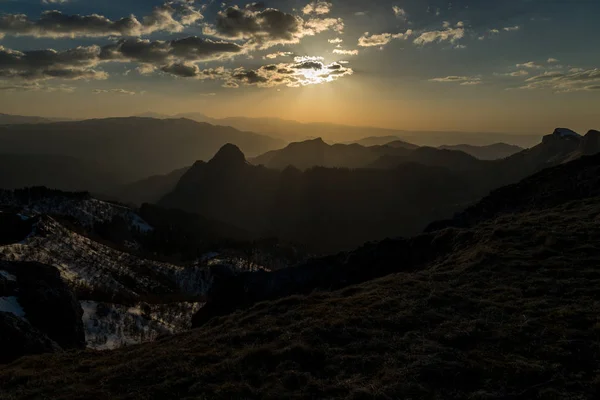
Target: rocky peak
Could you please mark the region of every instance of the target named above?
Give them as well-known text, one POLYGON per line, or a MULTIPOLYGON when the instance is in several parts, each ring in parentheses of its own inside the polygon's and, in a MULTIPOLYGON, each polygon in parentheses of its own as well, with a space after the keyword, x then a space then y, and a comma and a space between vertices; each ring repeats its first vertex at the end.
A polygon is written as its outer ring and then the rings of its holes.
POLYGON ((226 165, 245 165, 246 163, 245 155, 236 145, 228 143, 223 146, 216 154, 209 163, 211 164, 226 165))
POLYGON ((544 144, 557 144, 574 143, 578 143, 582 140, 582 136, 575 132, 569 129, 565 128, 557 128, 551 135, 547 135, 543 137, 542 142, 544 144))
POLYGON ((582 142, 580 146, 581 154, 586 155, 591 155, 600 152, 600 131, 594 130, 590 130, 583 138, 582 142))
POLYGON ((580 135, 574 131, 571 130, 566 128, 559 128, 555 129, 552 135, 557 136, 563 138, 571 138, 580 139, 582 135, 580 135))

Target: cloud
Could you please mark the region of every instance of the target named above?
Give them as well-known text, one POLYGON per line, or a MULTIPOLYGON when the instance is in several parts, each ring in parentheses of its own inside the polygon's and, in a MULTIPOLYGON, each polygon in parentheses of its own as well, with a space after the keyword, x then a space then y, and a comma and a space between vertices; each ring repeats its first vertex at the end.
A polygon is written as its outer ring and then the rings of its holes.
POLYGON ((144 39, 123 39, 113 44, 107 45, 103 47, 99 57, 102 61, 116 61, 135 62, 158 65, 169 64, 176 62, 189 62, 212 61, 231 57, 244 51, 243 47, 235 43, 223 41, 216 41, 192 36, 184 38, 168 41, 152 41, 144 39))
POLYGON ((538 69, 543 69, 544 67, 544 66, 533 61, 532 61, 516 65, 517 68, 538 69))
POLYGON ((507 32, 516 31, 520 30, 520 26, 513 26, 511 27, 504 27, 503 30, 507 32))
POLYGON ((525 76, 529 75, 529 72, 525 70, 520 70, 507 74, 513 77, 525 76))
POLYGON ((82 47, 61 51, 51 49, 21 52, 0 47, 0 77, 7 78, 19 78, 32 81, 50 79, 106 79, 109 74, 95 69, 99 64, 114 62, 127 62, 140 64, 137 69, 139 73, 150 73, 157 69, 179 76, 185 75, 188 68, 197 68, 193 63, 224 59, 243 52, 243 48, 238 44, 222 41, 216 41, 194 37, 189 37, 170 41, 154 41, 139 39, 123 39, 117 42, 102 47, 96 46, 82 47))
POLYGON ((98 14, 84 15, 68 15, 56 10, 44 11, 38 20, 30 20, 25 14, 5 14, 0 17, 0 35, 27 36, 39 38, 66 38, 89 37, 126 36, 138 36, 151 34, 158 31, 175 32, 180 32, 184 30, 185 26, 203 18, 202 14, 186 1, 181 0, 170 2, 154 8, 151 14, 145 17, 141 21, 132 15, 114 21, 98 14), (181 21, 175 20, 174 15, 177 11, 182 13, 181 21))
POLYGON ((312 17, 305 21, 303 18, 271 8, 262 9, 250 4, 243 8, 237 6, 229 7, 218 13, 215 25, 206 25, 203 30, 205 34, 217 37, 238 40, 247 40, 246 47, 251 48, 265 49, 280 44, 292 44, 299 43, 300 39, 306 36, 312 36, 328 30, 342 32, 344 28, 344 21, 339 18, 328 18, 312 17))
POLYGON ((303 8, 303 14, 311 14, 324 15, 330 13, 332 7, 333 7, 332 3, 324 1, 314 1, 310 3, 303 8))
POLYGON ((525 85, 520 87, 520 89, 547 89, 559 93, 593 90, 600 84, 600 69, 596 69, 580 70, 573 72, 548 71, 536 76, 534 76, 525 80, 525 85))
POLYGON ((446 76, 448 77, 443 77, 428 79, 432 82, 451 83, 458 83, 463 86, 478 85, 482 83, 481 78, 477 77, 463 76, 446 76))
POLYGON ((358 46, 363 47, 379 47, 387 45, 390 42, 395 39, 400 39, 405 40, 412 35, 413 31, 408 29, 405 33, 400 33, 396 34, 388 33, 376 34, 370 35, 369 32, 365 32, 364 35, 359 38, 358 42, 358 46))
POLYGON ((558 63, 559 61, 558 59, 554 58, 549 58, 547 61, 547 62, 552 64, 553 63, 558 63))
POLYGON ((64 4, 69 2, 69 0, 42 0, 42 4, 64 4))
POLYGON ((333 82, 343 77, 348 76, 353 74, 353 70, 339 63, 325 64, 317 58, 298 58, 295 63, 290 63, 272 64, 261 67, 255 70, 248 70, 244 68, 240 68, 233 70, 224 85, 226 87, 238 87, 241 85, 252 85, 260 87, 271 87, 283 85, 289 87, 297 87, 321 84, 333 82))
POLYGON ((231 69, 220 68, 200 70, 196 65, 170 65, 163 68, 163 72, 182 77, 214 80, 223 82, 223 86, 229 88, 238 88, 242 86, 254 86, 266 88, 279 86, 296 87, 328 83, 353 74, 353 70, 341 63, 324 64, 322 57, 314 57, 304 56, 295 58, 293 63, 268 64, 255 69, 249 69, 242 67, 231 69))
POLYGON ((335 39, 330 39, 329 38, 328 43, 333 44, 339 44, 343 42, 343 39, 339 38, 333 38, 335 39))
POLYGON ((104 72, 92 69, 98 64, 99 46, 81 47, 64 51, 57 51, 52 49, 21 52, 5 48, 0 45, 0 77, 7 78, 19 78, 30 81, 51 79, 55 78, 72 80, 83 79, 105 79, 109 76, 104 72))
POLYGON ((279 51, 281 52, 272 53, 268 54, 263 57, 265 59, 274 59, 280 57, 286 57, 291 56, 295 53, 291 52, 283 52, 279 51))
POLYGON ((107 90, 101 89, 94 89, 91 93, 98 94, 109 94, 130 95, 134 95, 137 93, 132 91, 128 91, 124 89, 111 89, 107 90))
POLYGON ((454 43, 459 40, 463 38, 465 34, 464 23, 459 21, 453 28, 448 22, 444 22, 443 26, 444 30, 428 31, 424 32, 419 35, 414 41, 415 44, 420 45, 424 45, 436 42, 440 42, 447 41, 454 43))
POLYGON ((57 92, 68 93, 72 93, 77 89, 71 86, 65 85, 57 85, 53 86, 42 84, 39 82, 22 82, 16 83, 13 81, 0 81, 0 92, 44 92, 53 93, 57 92))
POLYGON ((399 7, 395 5, 392 8, 394 14, 397 18, 406 19, 407 15, 406 11, 402 8, 399 7))
POLYGON ((339 49, 335 49, 331 52, 334 54, 343 55, 357 55, 359 54, 359 50, 349 50, 339 49))

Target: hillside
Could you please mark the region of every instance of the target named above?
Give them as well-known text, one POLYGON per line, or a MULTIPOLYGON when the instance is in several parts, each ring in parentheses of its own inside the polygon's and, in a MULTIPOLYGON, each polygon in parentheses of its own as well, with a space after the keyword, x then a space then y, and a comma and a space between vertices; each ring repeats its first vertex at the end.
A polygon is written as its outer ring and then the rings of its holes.
POLYGON ((0 126, 0 147, 3 152, 20 155, 38 154, 68 156, 101 165, 110 172, 118 175, 122 183, 137 181, 155 175, 166 174, 185 165, 190 165, 197 160, 207 159, 226 143, 234 143, 249 154, 256 155, 284 146, 284 142, 265 136, 248 132, 242 132, 230 127, 215 126, 184 119, 169 119, 135 118, 131 117, 38 124, 10 125, 0 126))
POLYGON ((96 349, 108 349, 153 340, 160 335, 170 334, 190 328, 192 315, 202 303, 208 290, 217 276, 235 274, 242 271, 285 267, 292 263, 289 251, 283 244, 251 241, 251 235, 237 228, 175 210, 168 210, 146 204, 137 210, 95 199, 86 193, 67 193, 38 187, 14 191, 0 191, 0 362, 10 361, 20 355, 66 348, 57 335, 50 333, 44 336, 52 322, 51 314, 79 315, 79 329, 72 322, 65 330, 84 332, 83 346, 96 349), (44 299, 52 294, 63 293, 54 307, 41 325, 32 315, 43 314, 44 299), (27 295, 32 278, 40 288, 33 291, 38 295, 27 295), (22 318, 15 320, 1 312, 6 311, 22 318), (40 301, 31 305, 32 298, 40 301), (19 311, 24 306, 25 314, 19 311))
POLYGON ((554 180, 556 176, 570 175, 582 190, 565 199, 528 208, 530 196, 514 190, 505 193, 508 206, 490 220, 485 218, 465 228, 447 228, 408 239, 389 240, 315 262, 351 268, 346 282, 338 281, 331 291, 324 280, 320 290, 294 291, 209 320, 198 329, 151 343, 106 353, 83 352, 24 358, 0 369, 0 398, 114 398, 118 399, 167 398, 236 398, 279 399, 284 392, 287 398, 330 398, 533 399, 594 399, 598 391, 597 361, 600 356, 598 324, 600 281, 598 264, 600 229, 596 221, 600 208, 595 182, 600 155, 556 167, 553 172, 543 172, 519 184, 526 193, 545 194, 543 187, 555 187, 549 194, 569 191, 565 180, 554 180))

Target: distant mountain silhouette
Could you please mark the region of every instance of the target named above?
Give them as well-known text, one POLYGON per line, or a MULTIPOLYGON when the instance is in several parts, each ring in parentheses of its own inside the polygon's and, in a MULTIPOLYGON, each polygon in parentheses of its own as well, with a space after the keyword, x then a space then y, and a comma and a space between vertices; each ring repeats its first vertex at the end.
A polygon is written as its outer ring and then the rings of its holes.
POLYGON ((108 191, 106 194, 117 199, 122 202, 136 205, 140 205, 144 203, 156 203, 167 193, 171 192, 176 186, 179 181, 184 174, 190 167, 178 169, 164 175, 157 175, 138 181, 124 185, 118 187, 108 191))
POLYGON ((455 170, 473 169, 480 166, 480 161, 465 153, 459 151, 443 150, 427 147, 419 147, 400 141, 393 141, 385 145, 378 145, 367 147, 357 144, 337 144, 329 145, 320 138, 302 142, 292 143, 280 150, 275 150, 249 160, 256 165, 263 165, 269 168, 281 169, 290 166, 304 170, 315 166, 341 168, 368 168, 385 169, 394 168, 401 164, 408 163, 419 163, 423 165, 445 167, 455 170))
POLYGON ((376 160, 383 154, 395 151, 391 148, 369 148, 356 144, 336 144, 330 145, 326 143, 320 138, 300 142, 292 143, 283 149, 272 151, 250 160, 254 165, 264 165, 270 168, 282 169, 286 167, 291 166, 301 169, 307 169, 315 166, 357 168, 363 167, 376 160))
POLYGON ((461 151, 481 160, 493 160, 505 158, 524 150, 520 147, 503 143, 496 143, 488 146, 476 146, 464 144, 456 145, 445 145, 438 148, 443 149, 461 151))
MULTIPOLYGON (((478 197, 479 193, 459 174, 446 169, 416 164, 405 164, 395 169, 383 170, 358 169, 354 170, 317 167, 304 171, 291 167, 279 170, 249 164, 243 159, 243 155, 235 146, 227 145, 208 163, 198 162, 184 174, 174 191, 163 198, 159 205, 198 213, 208 218, 219 220, 260 234, 276 236, 286 240, 308 245, 316 251, 330 251, 355 245, 370 240, 420 231, 433 216, 439 218, 462 207, 458 206, 478 197)), ((322 144, 312 143, 322 148, 322 144)))
POLYGON ((29 124, 46 123, 55 121, 64 120, 64 119, 55 118, 51 118, 32 116, 27 116, 4 114, 0 113, 0 125, 13 124, 29 124))
POLYGON ((438 149, 431 147, 421 147, 414 150, 408 150, 400 148, 401 151, 394 154, 385 154, 376 161, 365 166, 369 168, 385 169, 394 168, 402 164, 409 163, 418 163, 431 166, 442 167, 457 171, 472 170, 482 167, 483 163, 474 157, 461 151, 438 149))
POLYGON ((583 143, 588 143, 587 152, 594 151, 593 143, 598 134, 592 132, 584 138, 579 136, 565 136, 559 130, 545 137, 539 145, 502 160, 490 161, 479 160, 463 152, 423 147, 415 150, 391 149, 386 146, 367 148, 357 145, 328 145, 319 139, 290 145, 283 150, 264 155, 265 163, 278 169, 252 165, 246 162, 240 150, 228 144, 208 163, 198 162, 184 174, 175 189, 160 201, 161 205, 198 213, 208 218, 219 220, 261 234, 266 234, 308 245, 316 251, 331 251, 349 248, 367 241, 402 235, 411 235, 424 229, 429 221, 444 219, 498 187, 515 182, 542 169, 568 161, 580 153, 583 143), (349 169, 314 167, 303 170, 293 167, 284 167, 292 161, 302 167, 331 162, 330 152, 335 152, 339 147, 347 157, 348 149, 359 149, 361 153, 379 148, 404 152, 402 156, 383 156, 376 162, 391 161, 385 165, 375 165, 368 169, 349 169))
POLYGON ((509 143, 525 147, 533 146, 539 141, 540 135, 532 134, 527 135, 488 132, 420 131, 413 131, 360 126, 354 126, 324 123, 304 123, 274 118, 259 118, 231 117, 218 120, 217 124, 232 126, 238 129, 263 133, 271 136, 284 138, 290 141, 300 141, 316 137, 321 137, 327 141, 345 143, 349 141, 357 141, 364 138, 381 136, 386 137, 392 136, 407 142, 422 146, 436 146, 466 143, 474 145, 487 145, 499 142, 509 143))
POLYGON ((296 121, 277 118, 260 118, 240 117, 212 118, 198 112, 177 114, 171 116, 150 112, 139 115, 157 118, 175 118, 184 117, 200 122, 205 122, 217 125, 230 126, 243 131, 250 131, 264 134, 290 142, 299 142, 320 137, 329 142, 349 144, 356 143, 367 146, 378 145, 383 145, 393 141, 401 140, 415 145, 436 147, 444 145, 457 145, 463 143, 479 146, 489 145, 500 142, 508 143, 524 147, 529 147, 538 143, 541 135, 537 134, 520 134, 484 132, 436 131, 427 131, 407 130, 325 123, 303 123, 296 121))
POLYGON ((125 183, 118 173, 109 172, 105 166, 91 161, 86 161, 72 157, 56 155, 24 154, 0 154, 0 171, 4 171, 0 175, 0 189, 13 189, 31 186, 46 186, 50 188, 72 191, 88 190, 94 192, 103 192, 111 190, 115 185, 125 183))
POLYGON ((131 182, 159 174, 166 174, 184 165, 191 165, 197 160, 210 158, 220 147, 229 142, 234 143, 250 155, 257 155, 273 149, 282 147, 285 143, 269 137, 248 132, 242 132, 230 127, 215 126, 186 119, 157 119, 132 117, 39 124, 33 125, 14 125, 0 126, 0 148, 3 152, 17 154, 44 154, 70 156, 100 164, 120 176, 122 182, 131 182))
POLYGON ((369 137, 354 141, 345 143, 346 144, 351 144, 355 143, 366 147, 387 145, 391 145, 394 147, 403 147, 409 149, 413 149, 419 147, 419 146, 400 140, 400 138, 396 136, 375 136, 373 137, 369 137))
POLYGON ((389 147, 395 148, 399 148, 411 150, 415 150, 415 149, 419 148, 419 146, 400 140, 394 140, 394 141, 386 143, 385 145, 389 147))

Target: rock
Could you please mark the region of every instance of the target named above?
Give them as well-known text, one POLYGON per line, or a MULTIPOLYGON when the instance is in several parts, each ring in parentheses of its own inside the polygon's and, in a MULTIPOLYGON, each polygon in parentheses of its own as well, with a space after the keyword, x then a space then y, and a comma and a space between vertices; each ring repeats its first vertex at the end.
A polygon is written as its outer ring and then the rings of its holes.
POLYGON ((44 353, 52 353, 62 351, 61 347, 42 332, 32 326, 29 322, 10 313, 0 312, 0 364, 11 362, 22 356, 44 353))
POLYGON ((78 301, 68 286, 63 281, 58 270, 54 267, 37 263, 1 263, 0 267, 16 277, 17 295, 18 301, 25 312, 25 318, 34 328, 42 332, 65 349, 85 349, 85 335, 82 321, 83 311, 78 301))

